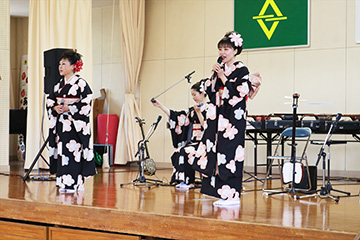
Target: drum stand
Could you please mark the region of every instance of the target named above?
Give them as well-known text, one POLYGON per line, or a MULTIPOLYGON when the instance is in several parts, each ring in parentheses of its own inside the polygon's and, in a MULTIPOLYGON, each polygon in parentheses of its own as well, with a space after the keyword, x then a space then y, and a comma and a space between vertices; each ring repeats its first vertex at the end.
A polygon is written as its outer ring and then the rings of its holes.
POLYGON ((156 185, 157 186, 164 181, 159 180, 149 179, 145 177, 144 172, 144 165, 146 164, 141 164, 146 160, 145 156, 146 144, 147 143, 154 132, 157 126, 157 125, 161 118, 159 118, 157 122, 153 123, 146 136, 144 139, 139 141, 138 144, 138 150, 136 154, 135 155, 135 159, 138 155, 139 159, 139 163, 138 161, 139 169, 139 174, 137 178, 130 182, 120 184, 120 188, 126 185, 133 184, 136 186, 141 185, 145 185, 149 190, 151 187, 151 185, 147 183, 150 182, 156 185))
POLYGON ((346 192, 335 189, 332 188, 332 184, 330 182, 330 145, 335 144, 342 144, 347 142, 341 141, 333 141, 329 140, 331 136, 333 131, 336 127, 337 123, 340 119, 342 114, 338 113, 337 117, 335 122, 333 122, 330 128, 326 138, 324 142, 321 144, 323 144, 318 155, 318 160, 317 158, 316 167, 322 157, 323 167, 322 171, 323 173, 323 184, 320 190, 316 190, 320 196, 326 196, 334 200, 336 201, 334 202, 339 202, 339 200, 340 196, 336 196, 331 194, 330 191, 334 191, 337 192, 350 196, 350 192, 346 192), (327 183, 325 183, 326 181, 325 170, 326 172, 326 154, 327 156, 328 155, 327 159, 328 163, 327 176, 327 183), (328 154, 324 153, 325 145, 328 145, 328 154))

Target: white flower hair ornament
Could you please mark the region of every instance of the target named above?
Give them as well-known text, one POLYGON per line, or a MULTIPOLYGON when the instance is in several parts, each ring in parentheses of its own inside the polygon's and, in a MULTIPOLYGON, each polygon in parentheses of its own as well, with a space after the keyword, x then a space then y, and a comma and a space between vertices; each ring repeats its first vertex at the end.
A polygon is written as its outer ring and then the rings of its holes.
POLYGON ((231 42, 233 42, 236 47, 241 47, 243 43, 243 39, 242 39, 241 35, 235 32, 231 33, 229 37, 231 42))
POLYGON ((201 81, 199 90, 200 90, 201 93, 204 93, 205 92, 205 88, 204 84, 205 86, 205 81, 201 81))

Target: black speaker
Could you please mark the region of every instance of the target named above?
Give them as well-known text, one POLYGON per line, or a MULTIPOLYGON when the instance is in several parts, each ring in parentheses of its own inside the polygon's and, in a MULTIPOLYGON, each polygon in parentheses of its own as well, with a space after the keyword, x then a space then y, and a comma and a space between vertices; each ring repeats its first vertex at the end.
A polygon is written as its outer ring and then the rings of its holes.
MULTIPOLYGON (((317 188, 317 167, 315 166, 309 166, 309 170, 311 185, 311 189, 309 190, 316 190, 317 188)), ((304 167, 304 174, 302 182, 298 184, 294 184, 295 189, 296 188, 303 189, 309 189, 308 177, 306 167, 304 167)))
POLYGON ((9 114, 9 134, 26 134, 27 113, 27 110, 21 109, 10 109, 9 114))
POLYGON ((59 63, 61 56, 64 51, 68 50, 70 49, 59 48, 55 48, 45 51, 44 52, 44 66, 45 70, 44 83, 44 92, 48 95, 53 88, 53 87, 60 79, 61 78, 58 67, 59 67, 59 63))

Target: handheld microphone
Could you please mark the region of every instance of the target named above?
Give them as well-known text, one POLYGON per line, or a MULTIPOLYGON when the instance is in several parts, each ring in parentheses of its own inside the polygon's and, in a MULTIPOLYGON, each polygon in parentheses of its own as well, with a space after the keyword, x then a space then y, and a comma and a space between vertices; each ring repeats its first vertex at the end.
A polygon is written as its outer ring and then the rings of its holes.
POLYGON ((193 71, 184 77, 187 78, 189 81, 189 79, 191 76, 191 75, 195 73, 195 70, 193 71))
MULTIPOLYGON (((218 56, 217 63, 221 64, 223 59, 221 56, 219 58, 218 56)), ((213 79, 216 77, 217 73, 218 72, 214 72, 212 78, 213 79)))
MULTIPOLYGON (((200 107, 204 105, 204 103, 202 102, 198 104, 197 107, 200 107)), ((195 107, 190 107, 189 110, 189 112, 195 109, 193 108, 195 107)))
POLYGON ((154 132, 157 127, 162 117, 163 116, 159 115, 155 124, 154 125, 154 132))
MULTIPOLYGON (((60 103, 57 105, 64 106, 65 99, 63 98, 61 98, 60 103)), ((60 116, 59 112, 57 115, 60 116)))
POLYGON ((333 128, 334 128, 335 131, 336 128, 338 123, 342 116, 342 114, 340 113, 338 113, 335 120, 333 128))
POLYGON ((336 122, 337 122, 341 119, 342 115, 341 113, 338 113, 336 117, 336 122))

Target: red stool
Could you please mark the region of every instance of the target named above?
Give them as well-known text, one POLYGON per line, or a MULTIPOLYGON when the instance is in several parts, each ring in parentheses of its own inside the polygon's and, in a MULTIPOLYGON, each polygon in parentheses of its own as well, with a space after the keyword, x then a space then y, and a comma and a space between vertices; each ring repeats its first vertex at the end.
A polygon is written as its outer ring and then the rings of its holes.
POLYGON ((97 118, 97 143, 100 144, 110 144, 112 145, 113 153, 112 155, 114 159, 115 158, 116 146, 117 134, 118 130, 119 118, 116 114, 99 114, 97 118))

